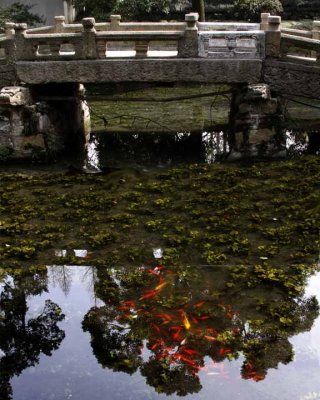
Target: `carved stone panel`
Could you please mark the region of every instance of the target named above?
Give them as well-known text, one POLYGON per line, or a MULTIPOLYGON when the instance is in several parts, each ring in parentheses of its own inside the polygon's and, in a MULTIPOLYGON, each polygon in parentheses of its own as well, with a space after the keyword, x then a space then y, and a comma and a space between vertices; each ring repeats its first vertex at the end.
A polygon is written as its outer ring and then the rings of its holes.
POLYGON ((264 58, 264 33, 260 32, 199 32, 199 56, 206 58, 231 58, 258 59, 264 58))

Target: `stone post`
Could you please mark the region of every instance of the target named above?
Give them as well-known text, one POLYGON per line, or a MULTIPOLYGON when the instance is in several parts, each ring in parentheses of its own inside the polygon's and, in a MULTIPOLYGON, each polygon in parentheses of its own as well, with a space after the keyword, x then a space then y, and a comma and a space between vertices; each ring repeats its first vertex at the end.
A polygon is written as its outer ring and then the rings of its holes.
POLYGON ((111 15, 110 18, 110 30, 112 31, 116 31, 120 30, 120 27, 121 15, 111 15))
MULTIPOLYGON (((320 21, 313 21, 312 34, 312 38, 316 40, 320 40, 320 21)), ((318 52, 313 51, 312 53, 312 57, 316 58, 318 63, 320 62, 320 52, 316 53, 318 52)))
POLYGON ((281 54, 281 17, 279 16, 269 16, 268 19, 268 29, 266 32, 266 56, 269 57, 279 58, 281 54))
POLYGON ((96 40, 95 19, 93 18, 85 18, 82 20, 83 30, 83 46, 84 58, 89 59, 97 59, 96 40))
POLYGON ((25 35, 27 28, 27 24, 23 23, 17 23, 19 24, 15 24, 15 36, 14 36, 16 51, 16 59, 19 60, 28 59, 29 56, 32 56, 32 54, 29 54, 28 47, 25 46, 25 35))
POLYGON ((285 149, 285 139, 282 128, 283 114, 280 100, 276 97, 272 97, 270 89, 267 84, 252 84, 244 86, 239 86, 238 90, 234 91, 230 116, 230 142, 232 149, 230 158, 282 156, 285 149))
POLYGON ((149 40, 139 40, 135 42, 136 58, 143 58, 147 57, 149 48, 149 40))
POLYGON ((15 23, 11 22, 6 22, 5 25, 5 32, 6 36, 11 37, 13 36, 15 32, 14 27, 15 29, 15 23))
MULTIPOLYGON (((14 62, 15 56, 15 48, 13 40, 11 40, 9 45, 7 45, 5 49, 5 53, 4 57, 8 59, 9 62, 14 62)), ((15 23, 10 22, 6 22, 5 25, 5 33, 7 37, 7 38, 12 39, 14 38, 15 32, 14 27, 15 29, 15 23)))
POLYGON ((268 29, 269 24, 268 21, 269 16, 270 18, 270 13, 261 13, 261 20, 260 27, 261 31, 267 31, 268 29))
POLYGON ((318 40, 320 40, 320 20, 318 21, 313 21, 312 34, 312 38, 318 40))
POLYGON ((188 57, 198 57, 198 29, 197 22, 199 19, 199 13, 190 13, 185 15, 186 27, 184 35, 179 41, 178 48, 178 56, 187 58, 188 57))
POLYGON ((65 21, 65 17, 63 16, 56 16, 54 17, 55 25, 55 32, 58 33, 63 33, 64 31, 65 21))

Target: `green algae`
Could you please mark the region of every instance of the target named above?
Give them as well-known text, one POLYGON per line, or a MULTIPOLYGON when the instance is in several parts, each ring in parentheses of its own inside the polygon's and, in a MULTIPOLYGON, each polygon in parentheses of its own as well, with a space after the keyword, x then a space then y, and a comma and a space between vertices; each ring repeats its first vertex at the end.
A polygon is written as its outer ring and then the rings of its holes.
POLYGON ((128 176, 126 170, 115 174, 94 176, 65 174, 41 174, 1 173, 0 207, 1 211, 0 230, 1 264, 8 266, 23 261, 28 265, 28 260, 36 260, 41 264, 50 264, 53 250, 73 247, 87 249, 90 253, 90 263, 94 265, 104 260, 111 263, 116 252, 119 264, 148 261, 152 258, 152 247, 161 247, 165 249, 164 256, 166 261, 176 265, 183 264, 240 264, 255 265, 265 258, 273 267, 315 261, 319 250, 319 215, 317 211, 320 201, 319 189, 320 165, 318 157, 305 157, 296 160, 250 165, 202 165, 196 164, 176 166, 164 171, 155 170, 128 176))

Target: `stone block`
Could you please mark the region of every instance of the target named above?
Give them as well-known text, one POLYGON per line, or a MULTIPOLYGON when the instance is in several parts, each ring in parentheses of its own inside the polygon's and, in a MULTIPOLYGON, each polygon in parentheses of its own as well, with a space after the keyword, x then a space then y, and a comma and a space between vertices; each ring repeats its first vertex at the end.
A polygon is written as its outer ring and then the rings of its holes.
POLYGON ((0 138, 3 135, 8 135, 10 133, 11 127, 9 118, 3 115, 1 115, 1 109, 0 111, 0 138))
POLYGON ((31 104, 31 96, 29 90, 26 88, 18 86, 8 86, 10 87, 5 87, 0 90, 0 105, 21 106, 27 105, 31 104))
POLYGON ((27 150, 32 148, 36 148, 41 149, 45 151, 45 147, 44 138, 42 134, 37 134, 39 135, 25 136, 20 139, 20 146, 22 150, 27 150))
POLYGON ((249 85, 248 84, 247 92, 245 96, 246 101, 247 100, 253 100, 260 99, 267 100, 271 99, 271 94, 269 86, 265 84, 259 84, 251 85, 253 84, 249 85))

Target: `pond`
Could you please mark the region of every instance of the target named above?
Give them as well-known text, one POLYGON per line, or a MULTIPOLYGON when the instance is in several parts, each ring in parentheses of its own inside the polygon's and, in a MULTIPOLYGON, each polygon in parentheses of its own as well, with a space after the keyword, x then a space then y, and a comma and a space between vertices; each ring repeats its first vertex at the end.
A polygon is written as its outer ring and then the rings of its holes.
POLYGON ((319 273, 310 278, 304 295, 295 299, 288 299, 278 290, 266 291, 262 288, 250 289, 228 298, 217 293, 223 287, 226 274, 220 267, 210 271, 202 270, 193 271, 195 285, 189 285, 167 268, 144 270, 140 267, 138 274, 152 276, 151 281, 162 281, 167 285, 155 297, 148 297, 150 291, 136 290, 128 300, 125 295, 126 289, 119 284, 123 271, 113 271, 113 285, 118 298, 105 286, 106 275, 102 276, 93 267, 77 266, 52 266, 36 271, 18 271, 3 276, 1 284, 1 398, 8 398, 11 391, 14 399, 81 399, 122 398, 129 399, 177 397, 208 399, 213 395, 219 399, 277 399, 280 392, 282 399, 313 399, 320 395, 319 360, 320 319, 317 323, 320 280, 319 273), (269 312, 286 308, 285 323, 281 324, 269 312), (257 298, 264 299, 264 307, 257 308, 257 298), (170 308, 159 299, 171 300, 170 308), (294 319, 295 326, 288 322, 289 318, 294 319))
POLYGON ((2 170, 0 196, 0 399, 144 399, 173 398, 212 399, 270 399, 275 398, 305 400, 320 398, 319 305, 319 248, 320 158, 306 155, 295 159, 269 162, 223 164, 187 163, 158 168, 113 168, 103 174, 88 175, 77 171, 2 170))

